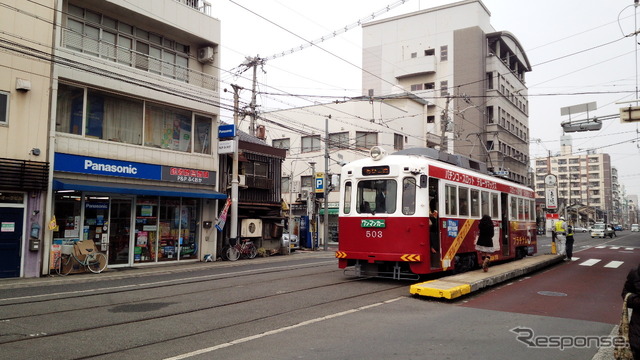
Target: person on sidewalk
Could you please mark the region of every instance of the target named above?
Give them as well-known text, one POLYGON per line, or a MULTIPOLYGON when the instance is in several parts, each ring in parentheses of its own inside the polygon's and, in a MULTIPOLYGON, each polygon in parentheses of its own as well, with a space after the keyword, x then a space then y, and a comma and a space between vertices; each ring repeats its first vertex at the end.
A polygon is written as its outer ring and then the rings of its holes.
POLYGON ((566 223, 564 217, 560 217, 560 218, 555 224, 556 239, 557 253, 559 255, 566 255, 565 251, 566 251, 565 247, 566 241, 566 223))
POLYGON ((629 270, 621 295, 624 300, 628 292, 633 294, 628 298, 627 303, 629 309, 633 309, 629 325, 629 343, 635 359, 640 359, 640 296, 637 294, 640 294, 640 266, 629 270))
POLYGON ((490 260, 490 254, 494 252, 495 250, 493 246, 494 226, 493 222, 489 215, 483 215, 479 222, 478 226, 478 230, 479 230, 475 248, 481 253, 482 265, 483 271, 487 273, 488 269, 490 260))
POLYGON ((572 255, 574 242, 574 232, 573 227, 571 224, 567 225, 566 242, 566 255, 565 259, 569 261, 573 260, 572 259, 572 255))

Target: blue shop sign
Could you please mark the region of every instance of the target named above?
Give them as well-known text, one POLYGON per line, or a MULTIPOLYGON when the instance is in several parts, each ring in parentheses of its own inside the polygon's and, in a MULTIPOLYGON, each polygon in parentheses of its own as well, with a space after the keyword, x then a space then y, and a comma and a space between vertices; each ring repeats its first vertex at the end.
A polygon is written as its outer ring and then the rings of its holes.
POLYGON ((54 171, 58 171, 98 175, 112 176, 141 179, 158 180, 162 180, 162 167, 158 165, 99 158, 60 153, 55 153, 54 166, 54 171))
POLYGON ((224 125, 219 125, 218 130, 218 138, 224 138, 235 137, 236 135, 236 129, 234 124, 226 124, 224 125))

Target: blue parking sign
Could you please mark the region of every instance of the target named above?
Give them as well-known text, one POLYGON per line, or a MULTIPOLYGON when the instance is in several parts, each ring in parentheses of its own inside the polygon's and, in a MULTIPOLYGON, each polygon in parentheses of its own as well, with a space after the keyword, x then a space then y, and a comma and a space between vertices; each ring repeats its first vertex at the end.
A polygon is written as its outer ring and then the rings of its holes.
POLYGON ((316 193, 323 192, 324 190, 324 173, 316 173, 315 182, 315 191, 316 193))

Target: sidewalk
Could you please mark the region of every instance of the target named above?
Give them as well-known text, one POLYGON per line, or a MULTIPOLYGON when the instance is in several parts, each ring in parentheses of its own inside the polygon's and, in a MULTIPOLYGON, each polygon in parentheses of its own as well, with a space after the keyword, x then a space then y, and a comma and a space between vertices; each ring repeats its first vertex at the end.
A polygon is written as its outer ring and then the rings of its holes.
POLYGON ((558 255, 544 254, 511 261, 490 267, 488 272, 485 272, 480 269, 446 277, 439 279, 415 284, 410 286, 410 293, 415 295, 439 298, 453 299, 517 277, 562 262, 564 256, 558 255))
POLYGON ((212 268, 228 268, 252 264, 258 264, 276 261, 282 262, 299 260, 303 258, 323 257, 335 259, 335 252, 337 249, 337 244, 330 243, 326 252, 322 248, 315 250, 307 250, 305 249, 297 250, 289 255, 274 255, 266 257, 257 257, 253 259, 242 259, 235 261, 224 261, 220 260, 212 262, 189 261, 177 262, 167 262, 148 264, 136 264, 132 267, 112 268, 108 268, 100 274, 94 274, 88 271, 84 273, 74 274, 70 274, 66 276, 60 276, 54 273, 51 275, 46 275, 36 278, 6 278, 0 279, 0 290, 6 289, 27 287, 34 286, 42 286, 59 285, 63 283, 78 283, 96 281, 113 280, 134 277, 196 271, 212 268))

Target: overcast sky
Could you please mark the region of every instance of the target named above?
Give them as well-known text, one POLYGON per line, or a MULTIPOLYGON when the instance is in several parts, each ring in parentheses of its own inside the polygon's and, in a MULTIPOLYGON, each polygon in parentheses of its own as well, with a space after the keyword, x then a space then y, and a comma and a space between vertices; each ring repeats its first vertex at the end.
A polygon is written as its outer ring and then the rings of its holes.
MULTIPOLYGON (((517 37, 526 52, 533 69, 525 76, 529 94, 530 153, 532 158, 558 152, 560 148, 561 122, 570 118, 560 115, 560 108, 583 103, 596 102, 598 109, 588 115, 602 117, 618 113, 621 105, 615 103, 636 99, 637 77, 637 48, 634 36, 624 37, 633 33, 637 19, 632 0, 482 0, 491 13, 491 25, 498 31, 509 31, 517 37)), ((239 77, 232 75, 247 57, 259 56, 268 59, 258 78, 258 90, 267 94, 257 98, 261 112, 330 101, 339 96, 351 97, 361 95, 361 54, 362 30, 357 26, 318 45, 323 49, 311 47, 272 59, 273 55, 280 54, 331 34, 399 2, 395 0, 345 0, 303 1, 297 0, 212 0, 212 15, 222 21, 221 51, 222 73, 222 87, 230 89, 231 82, 248 88, 240 94, 243 101, 250 102, 250 70, 239 77), (291 95, 279 96, 274 93, 285 93, 291 95)), ((583 155, 587 149, 610 154, 614 165, 619 171, 619 181, 627 188, 627 193, 640 195, 640 144, 637 124, 622 124, 617 119, 604 121, 601 131, 572 133, 574 152, 583 155)), ((409 0, 375 19, 402 14, 454 2, 443 0, 409 0)), ((230 113, 223 111, 223 121, 231 122, 230 113)), ((585 119, 586 114, 576 114, 571 120, 585 119)), ((230 107, 232 102, 226 94, 222 101, 230 107)))

